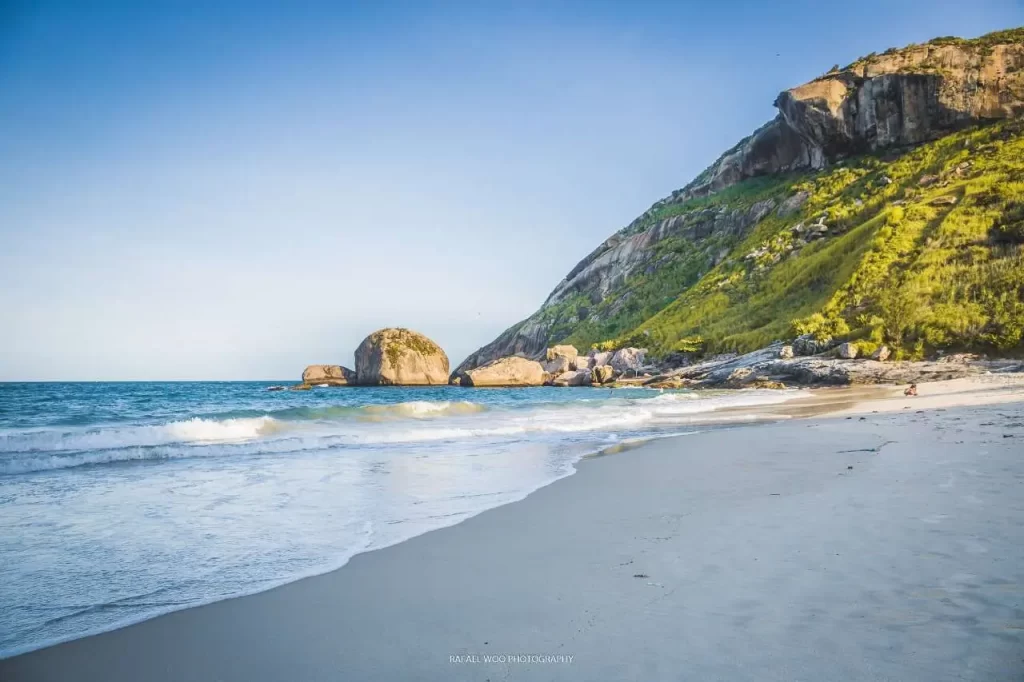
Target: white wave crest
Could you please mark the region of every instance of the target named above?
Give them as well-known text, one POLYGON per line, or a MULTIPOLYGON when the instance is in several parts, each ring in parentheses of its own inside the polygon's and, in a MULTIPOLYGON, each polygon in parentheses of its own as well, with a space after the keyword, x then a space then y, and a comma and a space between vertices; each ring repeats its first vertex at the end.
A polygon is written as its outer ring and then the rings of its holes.
POLYGON ((0 434, 0 452, 59 452, 153 446, 174 443, 204 443, 245 442, 283 429, 282 423, 268 416, 263 417, 216 420, 194 418, 162 424, 69 430, 34 430, 0 434))

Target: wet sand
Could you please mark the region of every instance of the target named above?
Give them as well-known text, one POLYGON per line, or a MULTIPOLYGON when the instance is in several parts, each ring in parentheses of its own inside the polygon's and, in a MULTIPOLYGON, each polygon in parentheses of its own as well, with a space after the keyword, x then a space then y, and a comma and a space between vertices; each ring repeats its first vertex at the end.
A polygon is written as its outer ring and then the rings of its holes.
MULTIPOLYGON (((517 502, 383 550, 358 556, 342 569, 258 594, 171 614, 118 630, 0 661, 1 680, 487 680, 1020 680, 1024 675, 1024 402, 944 408, 928 402, 943 391, 924 386, 916 402, 888 389, 826 394, 855 413, 725 429, 651 442, 580 462, 578 473, 517 502)), ((1020 402, 1019 388, 972 387, 965 389, 1020 402)))

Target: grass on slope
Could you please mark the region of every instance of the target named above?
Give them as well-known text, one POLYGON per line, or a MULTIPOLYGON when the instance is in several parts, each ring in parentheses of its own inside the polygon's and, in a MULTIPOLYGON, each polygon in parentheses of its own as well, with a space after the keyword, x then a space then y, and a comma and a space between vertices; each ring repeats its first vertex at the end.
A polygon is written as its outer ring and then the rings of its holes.
MULTIPOLYGON (((582 346, 604 341, 606 346, 642 345, 664 355, 700 336, 707 351, 748 351, 800 331, 859 340, 866 352, 883 341, 909 357, 937 348, 1020 351, 1024 320, 1024 123, 1010 121, 950 135, 890 161, 868 155, 811 177, 779 179, 768 195, 804 190, 811 195, 799 214, 783 219, 772 213, 738 245, 664 241, 656 261, 667 263, 627 280, 624 296, 600 302, 595 309, 619 307, 619 311, 596 322, 571 318, 556 335, 582 346), (804 246, 792 228, 797 223, 808 224, 824 215, 830 235, 804 246), (712 268, 708 254, 731 245, 730 256, 712 268), (647 313, 649 318, 626 326, 647 313)), ((716 201, 725 206, 767 193, 764 179, 752 185, 741 183, 716 201)), ((677 211, 696 210, 683 204, 677 211)))

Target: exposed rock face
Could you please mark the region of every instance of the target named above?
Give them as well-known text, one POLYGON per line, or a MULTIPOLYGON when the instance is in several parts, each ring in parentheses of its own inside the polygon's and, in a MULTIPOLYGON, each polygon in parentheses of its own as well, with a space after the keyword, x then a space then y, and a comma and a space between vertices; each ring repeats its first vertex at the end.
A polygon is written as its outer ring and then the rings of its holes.
POLYGON ((917 144, 937 138, 968 124, 1020 115, 1024 108, 1024 45, 1010 42, 989 48, 953 45, 922 45, 860 60, 844 70, 835 72, 781 93, 775 102, 780 115, 724 155, 679 195, 688 198, 712 193, 748 177, 769 173, 822 168, 835 160, 866 151, 917 144))
POLYGON ((794 357, 794 351, 793 346, 789 345, 783 345, 779 352, 779 359, 790 359, 794 357))
POLYGON ((375 332, 364 339, 355 352, 356 370, 356 382, 361 385, 443 385, 448 383, 449 363, 447 356, 437 344, 422 334, 403 328, 386 328, 375 332))
POLYGON ((302 382, 306 384, 327 384, 333 386, 341 386, 354 384, 356 380, 356 373, 350 369, 337 365, 310 365, 302 372, 302 382))
POLYGON ((670 237, 699 242, 711 236, 722 238, 738 239, 744 236, 776 207, 775 200, 764 200, 742 210, 711 208, 692 214, 675 216, 659 221, 644 229, 634 232, 638 226, 646 223, 649 215, 666 202, 660 202, 624 230, 608 239, 574 268, 549 296, 540 310, 529 318, 509 328, 496 339, 469 356, 456 371, 478 366, 498 357, 519 354, 536 359, 544 359, 552 327, 560 320, 545 317, 545 310, 581 293, 594 302, 618 297, 625 288, 629 277, 650 267, 656 267, 654 246, 670 237))
POLYGON ((512 356, 495 360, 480 367, 462 372, 457 376, 453 378, 453 383, 457 378, 462 386, 489 387, 516 387, 541 386, 545 383, 546 374, 540 363, 517 356, 512 356))
POLYGON ((871 354, 870 359, 883 362, 889 359, 891 352, 887 345, 881 345, 875 352, 871 354))
POLYGON ((598 367, 608 365, 614 353, 611 351, 598 352, 592 350, 588 357, 592 360, 592 367, 598 367))
POLYGON ((585 356, 577 356, 572 363, 572 369, 579 370, 585 370, 590 369, 590 365, 591 359, 585 356))

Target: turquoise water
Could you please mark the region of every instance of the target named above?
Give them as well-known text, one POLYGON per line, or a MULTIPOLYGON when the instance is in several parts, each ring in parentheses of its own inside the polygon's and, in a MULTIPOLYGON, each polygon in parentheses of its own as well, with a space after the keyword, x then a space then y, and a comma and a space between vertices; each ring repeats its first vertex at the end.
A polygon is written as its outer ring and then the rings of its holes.
POLYGON ((717 394, 620 389, 321 388, 306 392, 267 392, 268 382, 132 383, 0 384, 0 515, 5 529, 0 544, 0 657, 184 608, 253 592, 341 566, 355 553, 383 547, 521 498, 537 488, 572 473, 579 458, 623 439, 694 431, 693 422, 724 406, 765 404, 789 398, 788 393, 751 391, 717 394))

